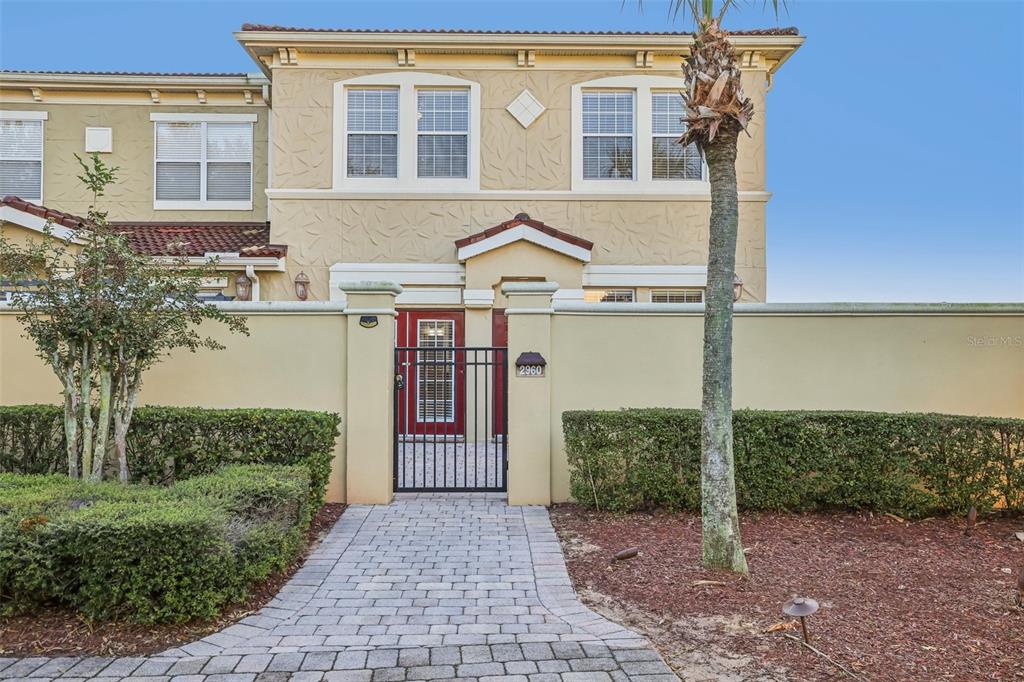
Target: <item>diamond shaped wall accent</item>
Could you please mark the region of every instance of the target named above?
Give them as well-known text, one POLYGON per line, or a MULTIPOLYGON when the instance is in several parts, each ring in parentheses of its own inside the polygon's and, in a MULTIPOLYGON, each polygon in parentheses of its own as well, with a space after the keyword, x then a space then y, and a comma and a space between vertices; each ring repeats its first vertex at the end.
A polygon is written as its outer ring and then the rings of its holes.
POLYGON ((528 128, 546 109, 529 90, 523 90, 506 108, 512 115, 524 128, 528 128))

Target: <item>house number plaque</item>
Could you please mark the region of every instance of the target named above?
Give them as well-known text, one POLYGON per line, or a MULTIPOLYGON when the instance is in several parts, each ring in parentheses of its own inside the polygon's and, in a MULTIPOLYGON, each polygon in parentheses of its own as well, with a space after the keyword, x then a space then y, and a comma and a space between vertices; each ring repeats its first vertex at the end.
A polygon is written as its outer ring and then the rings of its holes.
POLYGON ((520 354, 516 361, 516 377, 541 377, 545 376, 546 361, 539 353, 530 351, 520 354))

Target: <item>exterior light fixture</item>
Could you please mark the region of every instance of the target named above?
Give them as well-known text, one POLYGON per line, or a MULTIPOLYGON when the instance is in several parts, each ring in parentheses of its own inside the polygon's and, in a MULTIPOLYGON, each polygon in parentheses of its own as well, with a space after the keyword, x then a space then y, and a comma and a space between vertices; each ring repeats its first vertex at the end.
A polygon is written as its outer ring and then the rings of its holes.
POLYGON ((741 297, 743 289, 743 281, 738 275, 734 274, 733 287, 733 302, 739 301, 741 297))
POLYGON ((251 300, 252 288, 252 283, 248 276, 243 272, 239 272, 234 282, 236 298, 239 300, 246 301, 251 300))
POLYGON ((310 280, 304 271, 300 271, 294 280, 295 292, 296 296, 299 300, 304 301, 308 298, 310 280))
POLYGON ((783 612, 790 617, 798 617, 800 620, 804 642, 809 645, 809 635, 806 624, 806 617, 816 613, 819 607, 818 603, 813 598, 798 597, 794 597, 784 605, 783 612))

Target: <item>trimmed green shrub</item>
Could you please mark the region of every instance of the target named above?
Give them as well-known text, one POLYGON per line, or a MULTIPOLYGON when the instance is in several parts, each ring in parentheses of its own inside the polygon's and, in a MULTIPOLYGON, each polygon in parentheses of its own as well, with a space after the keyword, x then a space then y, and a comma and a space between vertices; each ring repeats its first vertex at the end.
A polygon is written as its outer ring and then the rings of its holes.
POLYGON ((306 466, 237 465, 167 487, 111 484, 88 484, 58 476, 0 476, 0 616, 18 613, 41 603, 64 603, 92 619, 127 618, 141 622, 171 622, 215 616, 224 605, 242 598, 251 584, 285 567, 295 557, 311 518, 310 476, 306 466))
MULTIPOLYGON (((734 449, 738 505, 745 510, 874 510, 912 518, 935 514, 964 512, 974 504, 981 512, 998 507, 1024 512, 1024 420, 933 414, 739 410, 734 413, 734 449)), ((572 496, 580 503, 615 511, 657 509, 700 511, 700 414, 698 410, 630 409, 618 411, 573 411, 562 414, 572 496)))
MULTIPOLYGON (((212 472, 228 464, 304 464, 309 470, 311 482, 311 505, 315 509, 322 505, 330 472, 339 419, 335 413, 276 409, 216 409, 148 406, 135 411, 128 437, 128 460, 130 473, 134 482, 165 484, 212 472)), ((0 406, 0 472, 31 474, 63 473, 67 471, 61 406, 48 405, 24 405, 20 406, 0 406)))

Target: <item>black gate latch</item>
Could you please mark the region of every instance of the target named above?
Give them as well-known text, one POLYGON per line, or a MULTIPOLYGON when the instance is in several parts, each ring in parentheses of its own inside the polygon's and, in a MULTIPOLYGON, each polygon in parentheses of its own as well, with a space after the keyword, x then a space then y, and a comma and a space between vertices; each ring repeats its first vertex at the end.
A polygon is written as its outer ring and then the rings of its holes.
POLYGON ((403 390, 405 387, 405 383, 403 374, 399 373, 395 375, 395 386, 396 390, 403 390))

